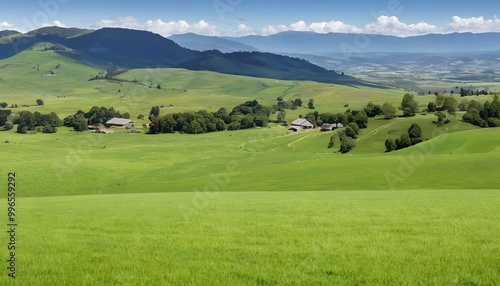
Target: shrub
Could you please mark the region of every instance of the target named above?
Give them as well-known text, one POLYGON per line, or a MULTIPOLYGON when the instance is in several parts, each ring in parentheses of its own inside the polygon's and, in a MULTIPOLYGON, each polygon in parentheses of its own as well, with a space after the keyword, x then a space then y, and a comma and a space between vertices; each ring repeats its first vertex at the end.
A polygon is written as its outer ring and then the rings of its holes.
POLYGON ((390 152, 396 150, 397 148, 396 141, 393 139, 387 139, 385 142, 386 152, 390 152))
POLYGON ((356 143, 354 139, 346 136, 347 137, 342 138, 340 149, 340 152, 343 153, 347 153, 356 147, 356 143))
POLYGON ((395 140, 397 148, 398 149, 403 149, 411 146, 412 144, 411 138, 410 138, 408 134, 404 133, 406 134, 402 134, 400 138, 395 140))
POLYGON ((357 138, 357 134, 355 130, 350 126, 347 126, 344 131, 345 136, 346 136, 350 138, 355 139, 357 138))
POLYGON ((233 131, 241 129, 241 124, 238 122, 233 122, 229 124, 227 128, 229 131, 233 131))
POLYGON ((49 125, 45 125, 42 130, 42 133, 55 133, 57 132, 57 128, 54 127, 49 125))
POLYGON ((408 135, 411 141, 411 145, 414 145, 419 143, 422 142, 422 130, 420 126, 418 124, 414 123, 413 123, 409 129, 408 131, 408 135))

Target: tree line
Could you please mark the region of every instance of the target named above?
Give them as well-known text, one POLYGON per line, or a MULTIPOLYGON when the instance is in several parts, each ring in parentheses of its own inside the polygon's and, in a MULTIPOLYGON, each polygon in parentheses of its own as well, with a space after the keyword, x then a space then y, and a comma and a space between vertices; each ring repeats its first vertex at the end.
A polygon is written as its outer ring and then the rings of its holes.
POLYGON ((407 133, 403 133, 399 138, 393 139, 386 139, 385 144, 386 152, 389 152, 406 148, 417 144, 423 141, 422 136, 422 131, 421 127, 417 124, 413 123, 408 130, 407 133))
POLYGON ((487 101, 482 105, 477 102, 466 102, 462 105, 467 105, 467 112, 463 115, 462 120, 464 121, 484 128, 489 127, 500 127, 500 103, 498 95, 494 95, 494 99, 491 103, 487 101))
POLYGON ((269 108, 261 105, 256 99, 237 106, 233 108, 229 113, 226 108, 222 107, 216 112, 212 113, 205 110, 201 110, 196 112, 188 112, 168 114, 163 116, 159 115, 160 109, 158 106, 152 107, 149 117, 151 122, 149 126, 149 134, 169 133, 179 132, 189 134, 197 134, 215 132, 227 130, 236 130, 267 126, 270 120, 269 116, 275 112, 274 108, 269 108))
POLYGON ((17 125, 17 133, 25 134, 29 131, 37 131, 45 133, 57 133, 57 127, 62 126, 62 122, 56 113, 52 112, 48 114, 42 114, 39 112, 21 111, 20 113, 14 114, 9 115, 6 120, 4 126, 4 130, 10 130, 14 128, 14 125, 17 125))

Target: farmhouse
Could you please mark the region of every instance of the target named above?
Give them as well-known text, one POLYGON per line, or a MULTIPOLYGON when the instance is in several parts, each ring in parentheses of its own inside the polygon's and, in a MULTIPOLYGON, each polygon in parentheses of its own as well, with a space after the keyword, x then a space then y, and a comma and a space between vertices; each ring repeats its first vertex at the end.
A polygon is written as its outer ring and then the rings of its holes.
POLYGON ((342 128, 344 127, 342 123, 335 123, 331 124, 327 123, 325 123, 320 127, 320 131, 324 132, 329 131, 331 131, 337 129, 342 128))
POLYGON ((314 127, 314 125, 307 120, 302 118, 300 118, 292 122, 291 126, 288 130, 293 132, 297 132, 301 129, 310 129, 314 127))
POLYGON ((293 127, 297 127, 299 129, 310 129, 314 127, 314 125, 306 119, 302 118, 300 118, 292 122, 291 126, 293 127))
POLYGON ((124 127, 128 126, 133 127, 133 121, 129 119, 119 118, 112 118, 105 123, 106 128, 113 127, 124 127))

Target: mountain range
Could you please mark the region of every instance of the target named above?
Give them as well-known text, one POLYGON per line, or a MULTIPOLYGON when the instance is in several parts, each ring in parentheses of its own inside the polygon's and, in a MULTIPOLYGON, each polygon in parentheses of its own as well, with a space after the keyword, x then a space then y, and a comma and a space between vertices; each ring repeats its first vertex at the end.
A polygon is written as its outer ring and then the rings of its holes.
POLYGON ((12 31, 5 31, 0 34, 0 59, 11 57, 40 43, 50 44, 47 49, 90 65, 105 67, 111 64, 126 69, 159 67, 164 68, 183 68, 193 70, 205 70, 229 74, 289 80, 309 80, 330 83, 354 85, 367 84, 349 76, 345 76, 315 65, 303 59, 281 55, 252 51, 224 53, 217 50, 211 50, 202 52, 183 47, 173 41, 152 32, 118 28, 105 28, 97 30, 89 30, 72 28, 46 27, 23 34, 12 31))
POLYGON ((289 31, 269 36, 223 37, 214 37, 200 36, 192 33, 172 36, 169 38, 182 46, 196 50, 207 50, 221 48, 228 52, 233 51, 259 51, 283 54, 300 54, 319 55, 367 53, 436 53, 440 54, 500 51, 500 33, 483 33, 477 34, 469 33, 435 34, 403 38, 394 36, 363 34, 334 33, 322 34, 310 32, 301 32, 289 31))
MULTIPOLYGON (((305 59, 314 64, 325 68, 344 72, 349 75, 362 76, 378 83, 389 84, 383 77, 378 76, 377 72, 399 74, 429 74, 437 79, 444 78, 459 80, 472 79, 483 81, 493 81, 496 77, 483 71, 488 70, 498 70, 500 54, 500 33, 488 33, 476 34, 470 33, 436 34, 403 38, 392 36, 361 34, 320 34, 309 32, 294 32, 290 31, 269 36, 223 37, 209 37, 192 34, 175 35, 170 38, 182 46, 197 50, 204 50, 216 48, 221 48, 228 52, 235 51, 257 51, 275 53, 305 59)), ((407 84, 395 86, 409 88, 407 84)), ((411 88, 416 88, 412 83, 411 88)))

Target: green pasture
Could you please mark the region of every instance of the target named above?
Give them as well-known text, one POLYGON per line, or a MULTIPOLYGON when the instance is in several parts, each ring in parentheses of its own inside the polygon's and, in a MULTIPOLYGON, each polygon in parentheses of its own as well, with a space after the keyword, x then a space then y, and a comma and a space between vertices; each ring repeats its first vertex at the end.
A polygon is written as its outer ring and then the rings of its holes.
MULTIPOLYGON (((498 269, 500 246, 499 212, 500 194, 495 190, 419 190, 397 191, 336 191, 314 192, 299 188, 274 192, 244 192, 214 193, 194 207, 190 206, 197 197, 191 193, 133 194, 32 198, 18 199, 18 246, 17 255, 19 268, 15 282, 4 275, 0 278, 2 285, 299 285, 496 285, 500 277, 498 269)), ((6 240, 6 234, 2 232, 2 241, 6 240)))
MULTIPOLYGON (((329 137, 334 133, 323 133, 313 130, 290 134, 285 127, 274 127, 241 131, 194 135, 171 134, 161 135, 131 134, 124 133, 104 134, 65 132, 54 134, 38 134, 18 135, 14 131, 0 132, 1 151, 5 156, 8 168, 17 172, 25 191, 19 194, 24 197, 42 196, 167 192, 191 192, 209 187, 216 180, 224 181, 221 191, 282 191, 299 189, 325 191, 329 190, 406 189, 485 189, 496 188, 500 182, 497 178, 500 140, 499 129, 483 129, 453 132, 454 126, 457 130, 473 128, 462 123, 453 123, 424 133, 424 138, 430 140, 408 149, 385 154, 384 139, 397 137, 411 125, 412 119, 400 119, 391 121, 377 121, 372 128, 362 131, 356 150, 346 155, 338 153, 338 144, 331 149, 327 148, 329 137)), ((415 120, 423 125, 424 117, 415 120)))

